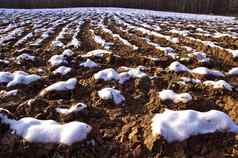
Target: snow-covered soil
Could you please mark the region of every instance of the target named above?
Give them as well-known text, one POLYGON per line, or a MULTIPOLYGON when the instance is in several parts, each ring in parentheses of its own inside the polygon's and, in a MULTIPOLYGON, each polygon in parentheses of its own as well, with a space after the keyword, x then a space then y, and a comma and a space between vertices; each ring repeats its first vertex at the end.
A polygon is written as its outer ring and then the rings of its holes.
POLYGON ((237 141, 238 125, 238 23, 234 17, 203 15, 116 8, 70 8, 66 9, 36 9, 30 10, 0 9, 0 157, 85 157, 131 157, 135 158, 140 157, 238 157, 237 141))

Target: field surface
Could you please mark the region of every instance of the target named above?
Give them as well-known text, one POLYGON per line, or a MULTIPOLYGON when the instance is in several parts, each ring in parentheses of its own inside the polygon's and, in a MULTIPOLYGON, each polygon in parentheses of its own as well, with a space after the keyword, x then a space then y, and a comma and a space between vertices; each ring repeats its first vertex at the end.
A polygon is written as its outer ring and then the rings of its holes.
POLYGON ((60 157, 89 158, 177 158, 224 158, 238 158, 238 21, 232 17, 214 16, 115 8, 72 8, 68 9, 42 9, 28 10, 0 9, 0 157, 11 157, 38 158, 45 157, 56 158, 60 157))

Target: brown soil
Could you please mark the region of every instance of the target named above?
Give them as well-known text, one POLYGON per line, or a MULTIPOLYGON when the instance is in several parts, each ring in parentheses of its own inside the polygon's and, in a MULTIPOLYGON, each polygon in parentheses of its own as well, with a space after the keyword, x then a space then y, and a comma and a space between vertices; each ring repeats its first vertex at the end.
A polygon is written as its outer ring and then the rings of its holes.
MULTIPOLYGON (((129 29, 125 26, 117 24, 115 19, 109 15, 104 18, 103 22, 113 33, 117 34, 139 48, 138 50, 134 50, 123 43, 117 38, 92 25, 94 20, 101 20, 97 13, 92 12, 91 14, 85 14, 85 19, 82 25, 78 38, 81 42, 80 48, 74 50, 74 56, 69 59, 73 72, 65 76, 53 75, 52 71, 56 68, 51 68, 47 61, 53 55, 62 53, 63 49, 52 49, 50 44, 66 24, 71 23, 70 18, 65 15, 66 23, 59 24, 54 32, 44 43, 41 48, 31 48, 26 42, 21 49, 14 47, 14 43, 22 37, 17 37, 0 49, 0 59, 10 60, 10 63, 0 64, 0 70, 13 72, 19 70, 41 75, 42 81, 26 86, 19 85, 10 89, 20 89, 16 96, 7 96, 4 90, 9 90, 4 85, 0 85, 0 107, 9 110, 12 116, 18 119, 29 116, 39 119, 51 119, 63 123, 73 121, 82 121, 90 124, 94 129, 86 141, 76 143, 71 146, 59 144, 43 144, 27 142, 22 138, 11 133, 8 126, 0 123, 0 157, 38 158, 51 157, 104 158, 203 158, 238 158, 238 136, 231 133, 217 133, 194 136, 182 142, 176 142, 169 144, 161 137, 156 138, 152 136, 150 127, 151 119, 155 113, 163 112, 165 108, 176 110, 192 109, 200 111, 207 111, 213 109, 224 111, 238 124, 238 81, 237 76, 227 76, 223 79, 233 85, 235 91, 217 90, 197 84, 180 85, 175 82, 182 76, 197 77, 204 79, 218 79, 207 76, 195 76, 185 73, 173 73, 165 69, 174 59, 146 43, 144 37, 164 47, 170 47, 175 49, 179 56, 185 56, 189 53, 180 46, 189 46, 198 51, 205 51, 213 60, 207 67, 226 72, 233 67, 238 66, 238 61, 224 50, 205 46, 201 43, 192 41, 185 37, 168 33, 171 28, 177 27, 193 31, 186 25, 191 23, 208 31, 212 32, 212 26, 205 23, 194 21, 187 21, 183 23, 179 19, 175 21, 166 18, 148 17, 153 20, 150 25, 161 25, 155 20, 170 21, 161 26, 162 30, 157 32, 166 35, 179 38, 180 43, 172 43, 168 40, 151 35, 147 36, 141 32, 129 29), (140 65, 145 66, 147 75, 158 76, 153 78, 132 79, 122 85, 115 81, 95 81, 92 76, 100 70, 107 68, 117 69, 121 66, 136 67, 140 65), (86 60, 79 56, 95 49, 99 49, 103 47, 94 41, 90 29, 107 41, 114 44, 110 49, 114 55, 107 55, 103 58, 89 57, 94 61, 99 64, 100 68, 91 69, 79 67, 79 63, 86 60), (168 88, 172 89, 177 92, 189 92, 193 97, 193 101, 186 104, 176 104, 169 102, 164 102, 159 99, 158 92, 168 88), (97 93, 99 89, 110 86, 120 90, 126 99, 124 106, 116 106, 113 102, 100 99, 97 93), (44 95, 39 95, 44 88, 58 81, 66 80, 75 76, 78 80, 77 88, 73 91, 44 93, 44 95), (82 102, 88 105, 87 109, 80 112, 67 115, 61 115, 55 111, 55 107, 69 107, 77 102, 82 102), (26 50, 38 58, 35 62, 24 61, 20 64, 15 63, 11 57, 16 57, 26 50), (157 62, 147 57, 155 57, 160 58, 157 62), (39 67, 44 71, 38 71, 39 67)), ((226 37, 219 39, 201 37, 193 35, 196 39, 208 40, 217 42, 222 48, 238 49, 237 40, 226 37)), ((183 63, 189 67, 203 66, 194 59, 183 63)), ((129 21, 120 17, 123 21, 139 27, 144 27, 129 21)), ((72 35, 68 35, 64 40, 65 45, 71 40, 72 35)), ((31 25, 25 27, 27 33, 33 31, 31 25)), ((16 22, 20 23, 27 16, 23 16, 16 22)), ((72 23, 72 29, 76 28, 77 23, 72 23)), ((33 40, 40 36, 34 35, 33 40)), ((143 23, 150 24, 147 20, 143 23)), ((49 21, 45 25, 50 25, 49 21)), ((47 21, 47 15, 44 20, 47 21)), ((142 21, 139 16, 138 20, 142 21)))

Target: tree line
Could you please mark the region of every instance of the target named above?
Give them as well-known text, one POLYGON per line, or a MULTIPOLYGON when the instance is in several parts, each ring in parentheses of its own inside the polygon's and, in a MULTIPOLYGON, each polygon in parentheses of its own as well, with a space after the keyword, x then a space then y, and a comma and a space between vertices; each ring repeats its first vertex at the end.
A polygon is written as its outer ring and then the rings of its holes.
POLYGON ((161 10, 170 11, 185 12, 198 13, 221 14, 238 14, 238 0, 0 0, 0 7, 3 8, 48 8, 71 7, 90 7, 88 6, 97 7, 116 7, 135 8, 146 9, 161 10))

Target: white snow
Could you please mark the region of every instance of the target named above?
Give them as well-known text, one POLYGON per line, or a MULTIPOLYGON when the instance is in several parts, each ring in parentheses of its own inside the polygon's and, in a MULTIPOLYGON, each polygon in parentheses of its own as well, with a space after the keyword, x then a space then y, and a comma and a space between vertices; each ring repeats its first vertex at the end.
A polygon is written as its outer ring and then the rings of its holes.
POLYGON ((238 127, 229 117, 229 116, 224 113, 220 111, 213 110, 206 112, 200 112, 192 110, 176 111, 174 111, 166 109, 164 113, 157 114, 153 117, 151 127, 152 125, 152 134, 155 136, 161 135, 165 139, 169 142, 180 141, 187 139, 192 136, 203 134, 218 132, 233 132, 238 133, 238 127))
POLYGON ((127 72, 123 72, 119 74, 119 83, 122 84, 131 79, 131 77, 129 73, 127 72))
POLYGON ((0 90, 0 95, 11 96, 16 96, 18 92, 18 90, 4 91, 3 89, 1 92, 0 90))
POLYGON ((102 57, 107 54, 112 54, 112 52, 106 50, 99 49, 91 51, 84 55, 80 55, 83 57, 102 57))
POLYGON ((63 51, 62 55, 70 57, 74 55, 74 53, 71 49, 67 49, 63 51))
POLYGON ((33 82, 36 81, 40 80, 41 78, 40 76, 36 75, 32 74, 34 75, 26 75, 18 73, 14 74, 13 73, 14 77, 13 80, 8 83, 7 86, 8 87, 10 87, 20 84, 28 85, 33 82))
POLYGON ((0 64, 9 64, 10 62, 11 61, 0 59, 0 64))
POLYGON ((211 75, 217 77, 224 77, 224 74, 221 72, 217 70, 212 70, 205 67, 198 67, 196 68, 191 70, 192 73, 203 75, 211 75))
POLYGON ((55 9, 38 9, 27 11, 29 10, 13 9, 0 9, 3 11, 8 13, 6 14, 17 14, 22 13, 35 14, 40 13, 44 15, 48 13, 57 12, 58 14, 73 13, 78 13, 76 12, 85 13, 89 13, 93 12, 102 13, 116 14, 129 15, 135 15, 135 14, 140 17, 147 17, 156 16, 162 18, 166 18, 170 17, 174 20, 181 19, 187 20, 206 21, 216 22, 227 23, 234 23, 236 22, 235 17, 223 16, 206 15, 198 14, 178 13, 172 12, 158 11, 144 10, 138 9, 118 8, 109 7, 105 8, 106 7, 98 8, 89 7, 85 8, 75 8, 55 9))
POLYGON ((195 52, 191 54, 188 55, 191 56, 195 56, 198 61, 204 63, 205 62, 209 62, 210 60, 211 59, 207 57, 206 53, 202 52, 195 52))
MULTIPOLYGON (((58 35, 56 37, 51 43, 51 47, 56 48, 65 48, 65 46, 63 42, 63 41, 67 35, 68 34, 73 34, 71 27, 72 27, 72 22, 68 23, 65 27, 64 26, 58 35)), ((61 25, 63 22, 65 25, 67 21, 65 20, 66 21, 62 21, 61 25)), ((75 17, 72 17, 71 20, 74 21, 75 19, 75 17)), ((60 24, 56 24, 56 26, 55 27, 59 25, 60 24)))
POLYGON ((67 46, 68 47, 73 46, 75 48, 79 48, 81 44, 81 42, 75 37, 73 37, 71 41, 67 46))
POLYGON ((208 73, 210 72, 208 68, 204 67, 196 67, 198 68, 193 68, 195 69, 191 70, 192 73, 204 75, 210 74, 208 73))
POLYGON ((111 45, 112 45, 114 44, 110 42, 106 42, 101 36, 95 34, 94 30, 90 30, 90 33, 91 31, 93 38, 94 36, 94 41, 98 44, 105 49, 108 49, 106 50, 110 49, 111 45))
POLYGON ((206 67, 199 67, 192 69, 187 68, 186 66, 177 61, 174 62, 173 62, 169 65, 168 69, 171 71, 180 72, 188 72, 196 74, 205 75, 210 75, 216 77, 225 77, 225 75, 221 72, 217 70, 209 69, 206 67))
POLYGON ((136 67, 138 68, 129 68, 129 71, 127 73, 133 78, 142 78, 147 76, 147 74, 143 72, 142 72, 140 67, 136 67))
POLYGON ((53 55, 49 60, 50 65, 53 66, 57 66, 65 64, 68 64, 68 62, 65 57, 64 55, 53 55))
POLYGON ((72 70, 72 68, 64 66, 61 66, 59 67, 55 70, 53 72, 54 74, 58 74, 65 75, 71 72, 72 70))
POLYGON ((0 72, 0 83, 7 83, 13 80, 13 78, 12 73, 8 72, 0 72))
POLYGON ((228 74, 231 75, 238 75, 238 67, 236 67, 232 68, 231 70, 229 70, 228 74))
POLYGON ((231 53, 234 58, 238 58, 238 50, 227 49, 228 52, 231 53))
POLYGON ((75 113, 81 111, 86 108, 87 108, 87 105, 83 103, 78 103, 74 105, 69 108, 70 109, 64 108, 56 108, 56 111, 59 113, 67 115, 73 113, 75 113))
POLYGON ((173 29, 169 31, 169 32, 183 36, 187 36, 191 33, 187 30, 182 30, 184 31, 173 29))
POLYGON ((53 120, 39 120, 34 118, 28 117, 22 118, 19 120, 9 119, 4 113, 0 113, 1 123, 8 124, 11 130, 17 135, 22 137, 26 140, 30 142, 39 143, 59 143, 68 145, 72 145, 73 143, 85 140, 92 129, 92 127, 86 123, 75 121, 63 124, 61 124, 53 120))
POLYGON ((113 69, 111 68, 105 69, 100 71, 95 74, 94 75, 94 79, 99 80, 101 80, 100 79, 105 81, 114 80, 119 81, 120 84, 122 84, 127 81, 131 78, 142 78, 148 75, 140 70, 142 69, 141 67, 133 68, 124 67, 120 67, 121 71, 122 70, 127 72, 123 72, 119 73, 113 69))
POLYGON ((201 28, 197 28, 196 31, 199 32, 203 33, 207 33, 207 31, 206 31, 201 28))
POLYGON ((102 80, 106 81, 113 80, 119 80, 119 74, 112 68, 107 68, 109 69, 105 69, 100 71, 95 74, 94 75, 94 79, 97 80, 102 80))
POLYGON ((118 39, 120 41, 125 45, 130 47, 134 49, 132 50, 136 50, 139 48, 136 46, 131 44, 130 42, 123 38, 118 34, 113 34, 113 37, 118 39))
POLYGON ((171 63, 169 67, 167 68, 171 71, 180 72, 188 72, 189 70, 186 66, 177 61, 176 61, 172 63, 171 63))
POLYGON ((75 31, 71 41, 67 44, 67 47, 69 47, 73 46, 75 48, 79 48, 81 46, 81 42, 77 39, 78 33, 79 35, 81 23, 80 22, 77 26, 76 31, 75 31))
POLYGON ((29 75, 28 73, 21 71, 15 71, 14 73, 6 72, 0 72, 0 83, 4 83, 8 85, 6 86, 9 87, 14 86, 22 84, 27 85, 31 84, 31 83, 36 81, 41 80, 41 77, 37 75, 33 74, 29 75))
POLYGON ((16 58, 16 62, 19 64, 21 64, 22 61, 26 61, 26 60, 30 61, 34 61, 35 60, 35 56, 30 55, 26 53, 24 53, 20 55, 16 58))
POLYGON ((86 61, 80 64, 80 66, 88 68, 94 68, 99 66, 93 61, 89 59, 86 60, 86 61))
POLYGON ((28 39, 29 41, 29 39, 34 37, 32 32, 29 33, 25 36, 19 40, 15 43, 15 46, 19 46, 25 43, 25 41, 26 43, 28 39))
POLYGON ((197 79, 190 78, 186 77, 182 77, 179 79, 183 81, 180 82, 188 83, 188 82, 196 84, 200 84, 201 82, 201 80, 197 79))
POLYGON ((76 86, 77 82, 77 79, 75 78, 71 78, 66 81, 60 81, 53 84, 49 86, 42 91, 40 95, 44 95, 45 92, 54 91, 65 91, 74 90, 76 86))
POLYGON ((20 37, 23 33, 24 31, 23 27, 19 27, 17 28, 12 30, 3 36, 0 37, 0 45, 4 44, 7 40, 8 41, 16 39, 16 37, 20 37))
POLYGON ((166 55, 171 56, 173 58, 177 57, 176 56, 175 50, 173 48, 169 47, 165 47, 157 46, 156 48, 164 52, 165 54, 166 55))
POLYGON ((71 49, 67 49, 63 51, 62 54, 58 55, 54 55, 47 61, 49 62, 51 66, 57 66, 61 65, 68 64, 67 57, 70 57, 74 55, 74 53, 71 49))
POLYGON ((232 86, 230 84, 223 80, 218 80, 220 81, 204 81, 203 84, 207 86, 211 86, 216 89, 225 89, 231 91, 232 91, 232 86))
POLYGON ((123 69, 128 72, 123 72, 119 74, 119 83, 122 84, 127 81, 131 78, 142 78, 147 76, 147 74, 141 71, 141 67, 134 68, 120 67, 120 69, 123 69))
POLYGON ((52 43, 52 47, 57 48, 63 48, 64 46, 64 44, 60 41, 53 41, 52 43))
POLYGON ((231 37, 232 39, 233 36, 227 33, 223 33, 217 32, 212 36, 215 38, 227 37, 231 37))
POLYGON ((178 102, 187 103, 192 100, 192 96, 188 93, 182 93, 178 94, 176 93, 172 90, 163 90, 159 92, 159 96, 162 101, 170 100, 174 102, 175 103, 180 103, 178 102))
POLYGON ((99 91, 98 92, 99 97, 104 100, 113 100, 113 102, 117 105, 118 105, 124 102, 125 100, 124 96, 120 94, 122 93, 118 90, 113 88, 104 88, 99 91))
POLYGON ((95 35, 94 39, 96 43, 100 44, 103 48, 106 42, 104 39, 103 40, 101 36, 95 35))

